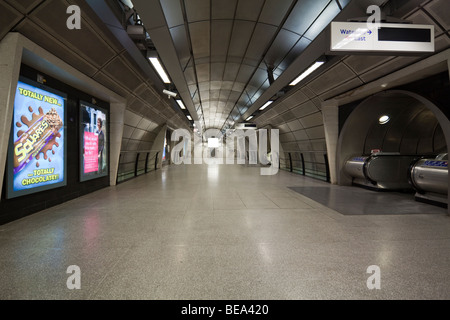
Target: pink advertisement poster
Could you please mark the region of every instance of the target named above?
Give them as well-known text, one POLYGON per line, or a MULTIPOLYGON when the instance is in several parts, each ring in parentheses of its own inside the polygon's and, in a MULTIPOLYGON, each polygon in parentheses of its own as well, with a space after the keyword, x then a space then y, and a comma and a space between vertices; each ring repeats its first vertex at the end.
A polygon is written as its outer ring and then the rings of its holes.
POLYGON ((84 173, 94 172, 98 171, 98 137, 95 133, 89 132, 84 132, 84 173))

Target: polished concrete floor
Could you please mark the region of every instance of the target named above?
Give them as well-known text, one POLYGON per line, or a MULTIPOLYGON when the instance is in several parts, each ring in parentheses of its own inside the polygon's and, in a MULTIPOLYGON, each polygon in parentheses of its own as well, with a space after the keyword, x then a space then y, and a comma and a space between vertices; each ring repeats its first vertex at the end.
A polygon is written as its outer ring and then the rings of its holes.
MULTIPOLYGON (((113 187, 107 188, 0 227, 0 299, 179 299, 183 300, 206 299, 294 300, 307 299, 450 299, 450 217, 443 213, 367 215, 343 215, 293 191, 289 187, 327 187, 325 183, 286 172, 280 172, 274 176, 260 176, 259 168, 236 165, 191 165, 167 167, 113 187), (81 290, 69 290, 67 267, 77 265, 81 272, 81 290), (367 268, 373 265, 380 267, 380 289, 369 290, 367 286, 367 268)), ((351 198, 346 200, 350 208, 354 204, 351 198)))

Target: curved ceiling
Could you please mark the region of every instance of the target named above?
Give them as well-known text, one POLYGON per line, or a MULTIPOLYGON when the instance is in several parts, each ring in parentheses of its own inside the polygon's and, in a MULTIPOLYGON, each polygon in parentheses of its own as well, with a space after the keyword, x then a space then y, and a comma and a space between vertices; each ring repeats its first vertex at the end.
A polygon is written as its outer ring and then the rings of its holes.
POLYGON ((249 108, 290 65, 347 4, 350 0, 183 0, 169 0, 159 1, 161 11, 156 23, 155 5, 158 1, 134 0, 134 5, 157 49, 177 88, 187 88, 187 92, 179 92, 185 103, 192 104, 202 125, 206 128, 228 129, 241 119, 249 108), (176 52, 176 59, 170 59, 170 55, 160 54, 171 49, 176 52), (173 73, 174 65, 178 68, 178 76, 173 73), (269 75, 268 69, 274 75, 272 80, 269 75))

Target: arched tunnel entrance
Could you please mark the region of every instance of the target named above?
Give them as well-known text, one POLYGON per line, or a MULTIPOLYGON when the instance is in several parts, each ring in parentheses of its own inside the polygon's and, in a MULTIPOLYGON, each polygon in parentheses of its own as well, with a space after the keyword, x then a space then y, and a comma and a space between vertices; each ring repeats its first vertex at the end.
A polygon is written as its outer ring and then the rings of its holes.
MULTIPOLYGON (((447 117, 438 106, 422 96, 406 90, 391 90, 374 95, 359 103, 348 117, 340 132, 337 152, 338 158, 338 185, 356 185, 380 191, 407 191, 415 195, 416 200, 428 202, 447 207, 449 182, 448 175, 448 145, 450 141, 449 133, 450 123, 447 117), (429 190, 423 190, 421 186, 424 182, 430 186, 429 190), (418 163, 421 158, 425 159, 418 163), (422 167, 418 169, 419 163, 422 167)), ((411 195, 412 202, 415 198, 411 195)))

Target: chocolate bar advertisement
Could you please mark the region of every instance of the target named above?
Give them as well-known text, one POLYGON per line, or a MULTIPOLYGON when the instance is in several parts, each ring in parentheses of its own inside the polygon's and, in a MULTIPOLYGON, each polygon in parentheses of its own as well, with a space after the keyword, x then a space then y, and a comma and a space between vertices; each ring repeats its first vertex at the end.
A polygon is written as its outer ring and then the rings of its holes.
POLYGON ((26 83, 19 80, 16 92, 12 128, 12 140, 9 151, 8 172, 9 179, 8 198, 65 185, 65 141, 64 119, 65 97, 26 83))

